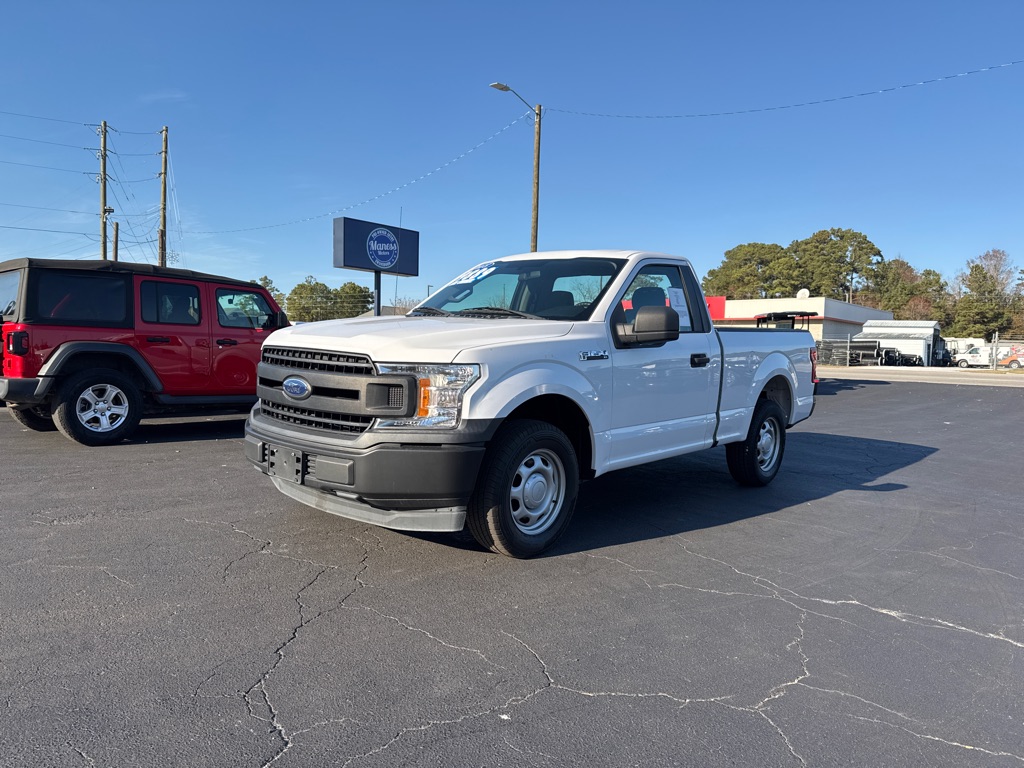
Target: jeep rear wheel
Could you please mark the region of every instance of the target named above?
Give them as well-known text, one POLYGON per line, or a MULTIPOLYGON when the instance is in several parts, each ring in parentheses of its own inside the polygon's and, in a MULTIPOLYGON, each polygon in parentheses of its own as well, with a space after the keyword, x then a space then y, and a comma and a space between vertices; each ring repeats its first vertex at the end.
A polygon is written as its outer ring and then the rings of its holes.
POLYGON ((99 369, 81 372, 71 377, 61 388, 53 414, 58 429, 71 440, 89 446, 109 445, 129 437, 137 427, 141 418, 142 402, 141 395, 137 387, 128 377, 114 370, 99 369))
POLYGON ((7 409, 10 413, 13 419, 28 429, 39 432, 55 431, 57 428, 47 406, 35 406, 20 408, 9 404, 7 409))

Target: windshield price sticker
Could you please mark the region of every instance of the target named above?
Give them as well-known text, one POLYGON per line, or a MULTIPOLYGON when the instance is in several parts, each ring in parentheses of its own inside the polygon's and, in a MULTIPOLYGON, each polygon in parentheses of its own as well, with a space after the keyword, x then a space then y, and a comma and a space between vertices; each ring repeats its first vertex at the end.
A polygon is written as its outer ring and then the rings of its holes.
POLYGON ((681 325, 689 326, 689 319, 688 308, 686 303, 684 290, 681 288, 669 288, 668 290, 670 305, 679 315, 681 325))
POLYGON ((475 282, 485 277, 495 271, 496 267, 495 263, 488 263, 476 267, 466 272, 454 280, 451 284, 463 284, 475 282))

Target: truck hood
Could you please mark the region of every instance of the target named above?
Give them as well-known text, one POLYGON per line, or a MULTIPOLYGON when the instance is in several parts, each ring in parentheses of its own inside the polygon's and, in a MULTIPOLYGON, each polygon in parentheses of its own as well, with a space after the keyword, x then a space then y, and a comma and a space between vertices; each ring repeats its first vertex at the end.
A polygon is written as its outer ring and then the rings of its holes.
POLYGON ((266 340, 266 345, 314 349, 363 354, 378 362, 452 362, 460 352, 476 347, 491 346, 562 337, 569 333, 574 323, 563 321, 497 318, 423 317, 390 316, 325 321, 295 325, 274 332, 266 340))

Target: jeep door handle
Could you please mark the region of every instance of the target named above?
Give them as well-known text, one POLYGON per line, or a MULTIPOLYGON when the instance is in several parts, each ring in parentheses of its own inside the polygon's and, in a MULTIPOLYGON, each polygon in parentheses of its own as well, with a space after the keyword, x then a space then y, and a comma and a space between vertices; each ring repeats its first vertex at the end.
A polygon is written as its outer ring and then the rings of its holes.
POLYGON ((170 343, 171 341, 170 337, 158 336, 153 336, 151 337, 147 337, 146 340, 147 342, 156 343, 170 343))
POLYGON ((708 365, 710 361, 710 357, 703 353, 695 353, 690 355, 690 361, 691 367, 703 367, 708 365))
POLYGON ((237 345, 238 341, 234 339, 217 339, 216 342, 219 345, 225 346, 232 345, 237 345))

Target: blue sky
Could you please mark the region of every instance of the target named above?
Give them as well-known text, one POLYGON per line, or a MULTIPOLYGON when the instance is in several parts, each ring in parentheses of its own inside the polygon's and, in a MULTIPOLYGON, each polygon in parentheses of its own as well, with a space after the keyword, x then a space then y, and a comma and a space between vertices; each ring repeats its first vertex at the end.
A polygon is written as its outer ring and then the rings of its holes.
POLYGON ((168 125, 171 163, 168 243, 180 266, 248 279, 268 274, 285 293, 309 274, 336 287, 349 279, 372 288, 373 275, 332 268, 332 218, 347 216, 420 231, 420 277, 384 278, 382 297, 420 297, 475 262, 529 250, 534 129, 523 102, 486 86, 500 80, 543 109, 539 249, 606 247, 647 249, 689 256, 701 275, 720 264, 725 250, 745 242, 789 243, 831 226, 862 231, 889 257, 953 276, 971 258, 997 247, 1024 267, 1024 2, 1017 0, 946 2, 564 2, 340 2, 154 3, 113 1, 98 5, 76 2, 19 3, 6 8, 0 34, 0 257, 97 258, 99 253, 98 123, 110 125, 109 202, 120 228, 120 259, 155 262, 161 126, 168 125))

